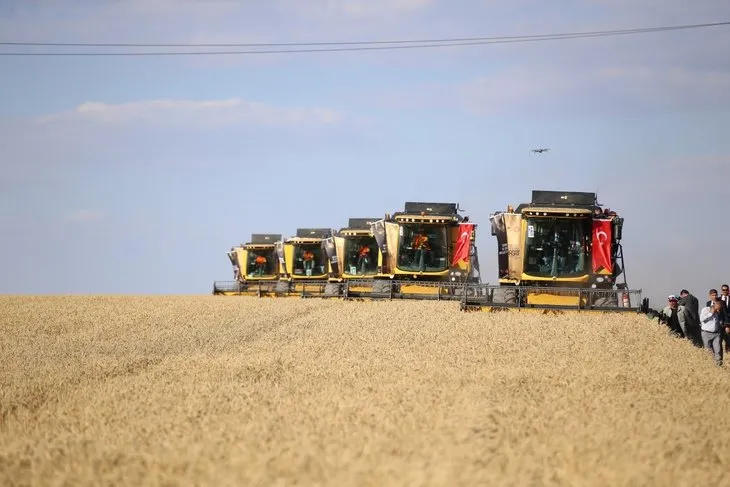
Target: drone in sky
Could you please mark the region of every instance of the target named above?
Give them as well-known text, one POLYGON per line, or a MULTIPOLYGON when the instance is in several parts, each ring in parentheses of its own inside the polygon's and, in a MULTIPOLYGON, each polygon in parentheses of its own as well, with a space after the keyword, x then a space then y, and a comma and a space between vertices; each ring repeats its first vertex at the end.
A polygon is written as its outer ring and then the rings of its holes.
POLYGON ((551 150, 548 148, 542 148, 538 149, 532 149, 531 151, 534 153, 540 153, 545 152, 551 150))

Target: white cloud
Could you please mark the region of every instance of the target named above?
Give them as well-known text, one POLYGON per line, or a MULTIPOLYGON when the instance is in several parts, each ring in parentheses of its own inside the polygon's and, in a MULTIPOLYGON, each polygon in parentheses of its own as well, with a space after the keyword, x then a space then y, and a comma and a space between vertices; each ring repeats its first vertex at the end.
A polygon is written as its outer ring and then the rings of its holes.
POLYGON ((341 115, 335 110, 316 107, 285 107, 268 105, 263 103, 243 100, 238 97, 222 100, 175 100, 167 99, 135 101, 117 104, 111 104, 99 102, 87 102, 79 105, 72 110, 38 117, 36 121, 42 124, 79 121, 106 124, 134 125, 215 127, 237 125, 271 126, 326 125, 335 124, 341 120, 341 115))

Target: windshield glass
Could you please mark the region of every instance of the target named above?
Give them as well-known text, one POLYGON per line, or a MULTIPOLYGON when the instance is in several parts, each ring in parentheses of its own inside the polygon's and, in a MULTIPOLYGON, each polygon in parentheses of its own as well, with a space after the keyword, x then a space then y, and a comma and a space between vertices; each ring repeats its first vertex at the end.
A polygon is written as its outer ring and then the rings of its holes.
POLYGON ((590 220, 546 218, 527 218, 527 230, 525 242, 525 272, 535 277, 575 277, 586 274, 589 264, 587 256, 590 234, 590 220))
POLYGON ((444 225, 424 225, 407 223, 400 225, 400 239, 398 251, 398 268, 407 271, 440 272, 448 269, 448 253, 447 230, 444 225))
POLYGON ((378 247, 374 236, 363 236, 361 237, 346 237, 345 242, 344 272, 350 275, 372 275, 377 273, 378 255, 378 247))
POLYGON ((259 277, 265 275, 274 275, 275 261, 274 257, 275 253, 273 249, 252 249, 248 251, 248 259, 246 271, 248 277, 259 277))
POLYGON ((296 244, 294 247, 294 275, 299 276, 317 276, 326 274, 325 266, 326 262, 323 250, 320 243, 314 243, 312 244, 296 244))

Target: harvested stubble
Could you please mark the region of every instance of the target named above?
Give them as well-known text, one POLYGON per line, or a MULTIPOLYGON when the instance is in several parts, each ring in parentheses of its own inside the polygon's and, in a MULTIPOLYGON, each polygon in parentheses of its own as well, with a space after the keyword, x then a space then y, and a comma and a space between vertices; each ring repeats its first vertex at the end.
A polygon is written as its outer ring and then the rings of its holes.
POLYGON ((455 303, 353 301, 203 297, 0 297, 0 416, 0 485, 166 484, 263 485, 299 483, 309 485, 517 485, 726 485, 730 440, 730 400, 727 368, 716 368, 709 353, 669 336, 665 329, 641 316, 585 315, 574 317, 527 314, 460 313, 455 303))

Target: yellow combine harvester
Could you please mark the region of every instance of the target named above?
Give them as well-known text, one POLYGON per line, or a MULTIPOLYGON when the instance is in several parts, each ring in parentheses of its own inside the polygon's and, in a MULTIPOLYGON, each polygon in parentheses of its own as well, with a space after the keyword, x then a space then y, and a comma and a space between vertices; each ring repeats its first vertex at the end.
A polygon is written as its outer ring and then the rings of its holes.
POLYGON ((276 291, 281 294, 294 294, 299 295, 303 293, 314 294, 322 294, 327 281, 328 273, 328 265, 323 244, 324 240, 331 237, 331 230, 326 228, 298 228, 295 236, 275 243, 279 265, 279 284, 276 291))
POLYGON ((460 295, 466 288, 466 284, 480 284, 478 256, 476 248, 476 224, 470 223, 468 217, 461 217, 457 203, 406 202, 404 210, 373 223, 372 230, 377 240, 383 257, 380 275, 394 281, 394 291, 397 295, 440 299, 442 295, 460 295))
POLYGON ((233 248, 227 253, 233 268, 234 282, 217 290, 217 294, 246 294, 257 295, 273 291, 278 279, 278 261, 275 249, 275 243, 281 239, 281 234, 252 234, 251 241, 233 248))
POLYGON ((384 277, 380 272, 382 265, 382 256, 371 228, 377 218, 350 218, 347 227, 341 229, 323 242, 324 248, 329 261, 329 285, 326 290, 326 295, 349 295, 353 293, 373 293, 375 277, 384 277))
MULTIPOLYGON (((489 305, 513 306, 523 308, 541 308, 634 311, 638 309, 631 302, 640 300, 641 292, 627 289, 622 244, 623 219, 616 213, 599 205, 595 193, 548 191, 533 191, 531 202, 490 215, 493 236, 498 240, 498 273, 501 293, 492 291, 489 305)), ((648 300, 644 300, 642 307, 648 307, 648 300)), ((488 303, 472 303, 478 305, 488 303)))
POLYGON ((404 210, 380 219, 354 218, 338 232, 328 229, 298 229, 295 237, 266 244, 275 270, 273 274, 251 273, 253 242, 232 250, 229 254, 234 265, 243 269, 234 282, 214 282, 214 294, 249 294, 276 296, 302 296, 460 300, 462 310, 533 309, 562 309, 616 311, 648 311, 648 299, 641 301, 641 290, 628 290, 621 243, 623 220, 615 212, 599 207, 594 193, 534 191, 531 202, 490 215, 492 234, 498 241, 498 285, 482 284, 476 245, 476 228, 454 203, 406 202, 404 210))
MULTIPOLYGON (((330 258, 330 271, 332 280, 339 281, 346 279, 372 279, 379 274, 379 270, 382 266, 382 255, 379 250, 376 239, 370 228, 377 218, 351 218, 347 227, 341 229, 331 239, 334 248, 330 245, 326 249, 330 258)), ((326 245, 331 243, 326 241, 326 245)))

